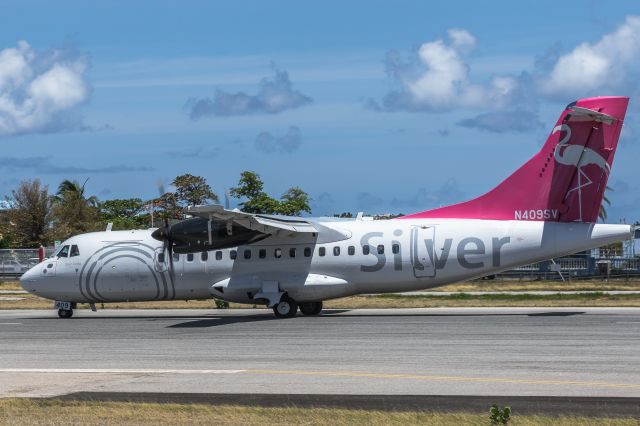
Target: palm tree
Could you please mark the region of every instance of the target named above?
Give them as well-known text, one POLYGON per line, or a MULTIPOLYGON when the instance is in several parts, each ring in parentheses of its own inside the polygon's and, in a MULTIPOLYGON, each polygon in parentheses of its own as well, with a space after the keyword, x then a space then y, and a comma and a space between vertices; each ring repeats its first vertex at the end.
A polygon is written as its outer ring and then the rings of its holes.
POLYGON ((612 205, 610 199, 606 196, 606 191, 613 191, 612 187, 606 186, 605 190, 605 194, 603 196, 603 200, 599 208, 598 217, 603 223, 607 218, 607 213, 605 205, 608 206, 612 205))
POLYGON ((88 180, 88 177, 81 186, 78 181, 65 179, 59 184, 57 193, 55 197, 56 201, 62 202, 62 200, 66 197, 76 200, 83 200, 84 205, 92 207, 97 207, 99 203, 97 196, 91 196, 85 199, 85 187, 88 180))
POLYGON ((87 178, 82 185, 78 181, 66 179, 59 184, 57 193, 52 198, 53 203, 54 229, 55 239, 64 240, 70 236, 99 229, 101 227, 98 206, 99 202, 96 196, 85 197, 85 186, 88 180, 87 178))

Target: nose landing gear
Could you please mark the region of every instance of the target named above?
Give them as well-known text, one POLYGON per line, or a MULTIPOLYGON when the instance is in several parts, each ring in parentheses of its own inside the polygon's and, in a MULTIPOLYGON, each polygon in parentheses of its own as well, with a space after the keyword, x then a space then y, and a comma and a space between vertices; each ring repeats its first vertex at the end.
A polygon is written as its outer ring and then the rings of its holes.
POLYGON ((71 318, 73 315, 73 310, 78 307, 76 302, 60 301, 54 301, 54 308, 58 308, 58 316, 61 318, 71 318))
POLYGON ((59 309, 58 312, 58 316, 61 318, 71 318, 73 315, 73 309, 59 309))

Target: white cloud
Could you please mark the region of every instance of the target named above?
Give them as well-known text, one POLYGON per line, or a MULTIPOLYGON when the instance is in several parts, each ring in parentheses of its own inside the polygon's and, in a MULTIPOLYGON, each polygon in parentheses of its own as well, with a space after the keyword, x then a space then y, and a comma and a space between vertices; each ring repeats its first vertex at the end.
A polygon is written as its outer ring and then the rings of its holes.
POLYGON ((571 52, 560 56, 548 75, 540 79, 540 86, 542 93, 549 97, 566 96, 581 96, 599 89, 612 89, 621 88, 627 83, 638 63, 637 57, 640 53, 640 16, 628 16, 623 24, 611 33, 603 36, 600 40, 593 44, 583 43, 576 47, 571 52))
POLYGON ((448 40, 440 39, 422 44, 417 51, 417 57, 407 62, 403 61, 396 52, 389 52, 386 60, 387 72, 396 82, 400 88, 387 94, 380 105, 372 100, 365 101, 369 107, 379 110, 396 110, 440 112, 462 107, 474 107, 483 106, 502 107, 511 102, 514 96, 519 90, 520 84, 519 77, 509 76, 496 77, 483 84, 473 83, 470 78, 471 67, 464 61, 464 56, 475 47, 476 39, 472 34, 463 29, 449 29, 448 40))
POLYGON ((474 36, 466 30, 457 28, 453 28, 448 30, 448 35, 451 40, 453 46, 463 51, 468 50, 472 50, 476 44, 476 40, 474 36))
MULTIPOLYGON (((365 99, 365 107, 378 111, 443 112, 461 108, 472 109, 480 108, 490 113, 462 122, 494 131, 494 119, 505 117, 504 112, 519 110, 535 115, 536 104, 538 99, 562 100, 566 102, 588 96, 612 94, 629 94, 637 90, 640 70, 640 16, 628 16, 620 26, 593 43, 581 43, 568 53, 562 54, 560 44, 554 45, 536 62, 535 66, 516 75, 500 74, 500 67, 496 66, 494 75, 482 81, 472 80, 472 68, 467 56, 476 46, 476 38, 465 29, 455 28, 447 30, 448 38, 423 43, 408 60, 403 60, 398 52, 392 51, 386 55, 386 71, 397 87, 380 100, 365 99)), ((527 131, 515 120, 507 120, 516 126, 514 130, 527 131)), ((505 131, 511 130, 509 123, 505 123, 505 131)))
POLYGON ((70 119, 67 115, 75 107, 89 99, 90 91, 85 75, 88 65, 88 57, 57 50, 46 52, 35 52, 26 41, 20 41, 16 48, 6 48, 0 51, 0 136, 59 130, 81 124, 79 120, 70 119))

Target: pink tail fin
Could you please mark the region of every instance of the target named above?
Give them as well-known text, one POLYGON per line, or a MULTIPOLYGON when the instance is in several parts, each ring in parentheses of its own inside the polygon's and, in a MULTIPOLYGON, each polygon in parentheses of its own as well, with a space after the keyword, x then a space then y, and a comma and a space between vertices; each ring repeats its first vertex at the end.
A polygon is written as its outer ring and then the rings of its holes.
POLYGON ((484 195, 466 202, 409 215, 403 218, 467 218, 505 220, 540 220, 566 222, 596 222, 613 160, 629 99, 625 97, 597 97, 577 101, 567 106, 554 126, 546 143, 536 155, 495 188, 484 195))

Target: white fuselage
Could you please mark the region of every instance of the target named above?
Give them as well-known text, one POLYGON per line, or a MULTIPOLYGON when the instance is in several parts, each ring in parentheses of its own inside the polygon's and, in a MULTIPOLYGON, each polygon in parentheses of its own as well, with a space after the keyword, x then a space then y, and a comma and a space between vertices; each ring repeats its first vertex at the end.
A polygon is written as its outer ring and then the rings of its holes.
POLYGON ((26 290, 46 298, 75 302, 105 302, 216 298, 243 303, 258 303, 261 294, 274 290, 284 292, 299 302, 324 300, 362 293, 399 292, 429 288, 481 276, 623 240, 630 237, 632 229, 629 225, 619 225, 533 221, 509 221, 444 219, 346 220, 314 220, 324 230, 316 234, 294 235, 284 232, 250 245, 189 255, 181 254, 173 263, 173 274, 169 273, 170 261, 162 258, 165 251, 162 243, 150 237, 153 230, 118 231, 90 233, 69 238, 63 245, 76 245, 78 254, 72 257, 52 257, 32 268, 20 280, 26 290))

